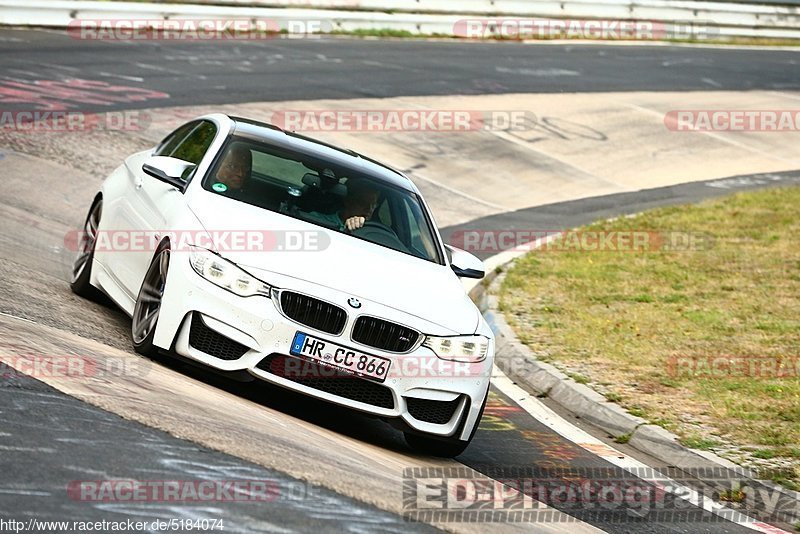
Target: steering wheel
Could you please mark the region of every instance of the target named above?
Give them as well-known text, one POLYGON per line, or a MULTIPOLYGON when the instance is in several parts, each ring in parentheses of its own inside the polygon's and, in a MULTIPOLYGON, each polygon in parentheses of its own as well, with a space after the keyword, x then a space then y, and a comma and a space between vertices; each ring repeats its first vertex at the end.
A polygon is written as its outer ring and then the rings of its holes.
POLYGON ((362 227, 355 230, 351 231, 352 234, 370 241, 387 246, 396 250, 407 251, 407 247, 402 242, 395 232, 389 227, 381 223, 374 221, 366 221, 362 227))

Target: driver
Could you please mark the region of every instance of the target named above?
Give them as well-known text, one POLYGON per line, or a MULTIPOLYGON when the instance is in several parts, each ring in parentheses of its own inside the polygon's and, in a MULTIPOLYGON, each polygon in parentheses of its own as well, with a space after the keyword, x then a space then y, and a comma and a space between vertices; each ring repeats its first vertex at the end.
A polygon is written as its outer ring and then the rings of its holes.
POLYGON ((353 231, 363 227, 366 221, 372 217, 378 203, 379 192, 365 180, 351 178, 346 183, 348 192, 343 201, 343 206, 337 213, 325 214, 317 212, 310 212, 316 217, 337 226, 340 231, 353 231))
POLYGON ((347 182, 348 190, 348 194, 345 198, 342 210, 339 211, 339 216, 344 225, 347 230, 352 231, 363 227, 366 221, 371 218, 377 206, 378 202, 379 193, 364 180, 351 180, 347 182))

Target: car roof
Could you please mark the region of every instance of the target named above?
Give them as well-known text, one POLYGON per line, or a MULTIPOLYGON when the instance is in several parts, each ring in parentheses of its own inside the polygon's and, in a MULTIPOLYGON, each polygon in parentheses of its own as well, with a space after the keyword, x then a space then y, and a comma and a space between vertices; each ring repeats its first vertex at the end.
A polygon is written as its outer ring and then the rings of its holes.
POLYGON ((419 193, 411 180, 399 171, 389 166, 351 150, 343 148, 293 132, 286 131, 272 124, 234 116, 228 116, 234 123, 233 134, 274 145, 278 147, 313 156, 321 157, 332 160, 336 163, 358 169, 373 178, 415 193, 419 193))

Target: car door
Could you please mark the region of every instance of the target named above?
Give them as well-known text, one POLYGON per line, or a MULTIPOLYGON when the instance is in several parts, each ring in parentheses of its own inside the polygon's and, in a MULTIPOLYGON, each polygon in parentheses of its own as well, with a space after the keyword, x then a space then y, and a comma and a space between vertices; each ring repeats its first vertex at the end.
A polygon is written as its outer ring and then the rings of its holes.
MULTIPOLYGON (((118 279, 132 298, 136 297, 142 280, 152 258, 155 248, 166 231, 179 231, 183 229, 170 227, 169 222, 174 219, 173 215, 176 211, 186 209, 184 196, 178 189, 143 172, 142 166, 147 159, 154 155, 174 157, 198 165, 210 146, 217 132, 217 128, 212 121, 203 120, 190 123, 179 129, 161 143, 153 153, 147 152, 132 155, 126 162, 130 179, 130 186, 125 196, 127 201, 120 209, 120 228, 130 231, 129 248, 125 253, 116 254, 118 262, 114 269, 118 279)), ((185 179, 189 179, 192 174, 188 173, 185 179)))

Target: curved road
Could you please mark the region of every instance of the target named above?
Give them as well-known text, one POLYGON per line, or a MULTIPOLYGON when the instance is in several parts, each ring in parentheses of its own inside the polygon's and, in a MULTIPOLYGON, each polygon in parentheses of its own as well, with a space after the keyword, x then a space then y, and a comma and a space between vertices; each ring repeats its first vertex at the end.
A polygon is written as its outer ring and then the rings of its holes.
MULTIPOLYGON (((380 422, 258 384, 240 385, 177 362, 145 360, 147 396, 160 402, 136 408, 140 392, 131 391, 131 398, 93 398, 92 403, 109 409, 123 403, 125 416, 231 454, 213 452, 81 403, 28 377, 0 382, 2 398, 0 516, 89 519, 118 515, 149 517, 228 517, 237 531, 310 530, 330 519, 354 531, 427 529, 423 523, 407 523, 378 509, 409 512, 410 508, 396 499, 420 487, 413 478, 395 479, 384 495, 364 496, 347 488, 355 483, 380 492, 385 466, 441 476, 439 469, 450 469, 453 478, 467 478, 460 469, 470 468, 498 481, 522 472, 545 483, 570 484, 586 479, 614 484, 627 477, 619 465, 636 465, 625 446, 604 447, 585 436, 582 445, 530 410, 546 410, 529 398, 524 409, 512 386, 494 390, 487 416, 472 446, 455 463, 410 456, 397 432, 380 422), (63 488, 75 479, 131 478, 244 477, 273 480, 284 489, 300 483, 277 470, 314 480, 308 465, 318 461, 324 468, 342 471, 329 487, 373 504, 368 506, 315 486, 314 497, 296 502, 286 497, 243 514, 239 504, 219 503, 208 509, 154 504, 131 508, 69 500, 63 488), (198 436, 205 417, 224 416, 230 412, 228 436, 198 436), (274 442, 263 443, 265 454, 253 450, 255 430, 243 428, 239 417, 257 417, 274 442), (185 427, 169 420, 169 414, 199 418, 185 427), (191 399, 218 400, 205 414, 191 399), (532 465, 551 471, 529 474, 532 465)), ((0 30, 0 111, 59 109, 87 111, 306 99, 429 95, 558 92, 726 90, 800 91, 797 53, 669 47, 486 44, 334 39, 283 40, 237 43, 89 43, 71 40, 59 32, 0 30), (88 99, 69 91, 75 78, 137 89, 88 99)), ((69 253, 56 247, 66 231, 79 223, 98 178, 0 148, 0 167, 7 192, 0 206, 6 232, 0 243, 0 264, 7 274, 0 283, 0 350, 6 355, 95 352, 129 358, 128 319, 120 311, 74 298, 64 281, 69 253)), ((499 214, 446 229, 522 227, 560 228, 660 204, 694 200, 764 183, 745 180, 725 189, 702 183, 578 201, 499 214)), ((541 521, 539 527, 557 530, 603 529, 609 532, 743 532, 747 529, 662 491, 660 503, 668 513, 658 518, 632 506, 605 509, 550 497, 545 503, 586 524, 541 521)), ((86 396, 83 385, 64 383, 58 389, 86 396)), ((440 527, 469 530, 469 524, 435 520, 440 527)), ((646 493, 658 496, 660 486, 636 480, 646 493)), ((783 182, 797 181, 797 175, 786 174, 783 182)), ((685 479, 680 483, 694 487, 698 481, 685 479)), ((28 141, 36 155, 35 138, 28 141)))

